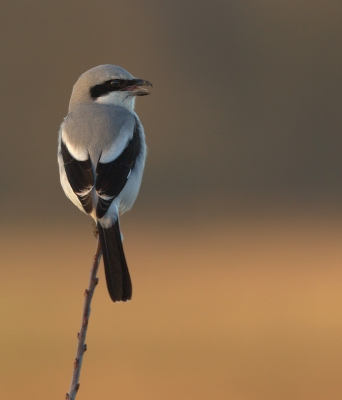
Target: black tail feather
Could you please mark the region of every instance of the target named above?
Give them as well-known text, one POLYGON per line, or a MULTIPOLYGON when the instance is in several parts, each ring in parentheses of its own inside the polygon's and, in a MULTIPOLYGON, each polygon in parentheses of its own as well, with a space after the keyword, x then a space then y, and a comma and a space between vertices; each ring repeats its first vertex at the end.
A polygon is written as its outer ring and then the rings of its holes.
POLYGON ((113 226, 107 229, 102 227, 98 221, 97 225, 101 246, 102 248, 106 279, 107 283, 107 287, 111 298, 114 302, 119 301, 126 301, 131 299, 132 295, 132 286, 130 277, 122 245, 120 229, 118 220, 116 221, 113 226))

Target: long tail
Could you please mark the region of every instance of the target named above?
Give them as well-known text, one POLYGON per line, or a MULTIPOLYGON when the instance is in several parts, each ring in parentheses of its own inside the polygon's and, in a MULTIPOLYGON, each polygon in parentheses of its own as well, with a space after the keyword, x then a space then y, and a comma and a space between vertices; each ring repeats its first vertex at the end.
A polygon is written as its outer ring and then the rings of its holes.
POLYGON ((126 301, 131 299, 132 295, 132 285, 123 249, 119 224, 118 219, 111 228, 106 229, 102 227, 98 221, 97 225, 101 246, 102 247, 107 287, 111 298, 114 302, 119 301, 126 301))

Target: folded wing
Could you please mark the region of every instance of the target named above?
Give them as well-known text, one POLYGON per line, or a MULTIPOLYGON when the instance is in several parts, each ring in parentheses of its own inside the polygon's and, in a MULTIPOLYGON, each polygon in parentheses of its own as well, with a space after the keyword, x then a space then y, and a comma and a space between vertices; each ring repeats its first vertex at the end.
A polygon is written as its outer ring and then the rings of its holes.
POLYGON ((92 194, 92 189, 94 185, 94 179, 93 175, 91 162, 89 156, 87 160, 83 161, 76 160, 70 153, 67 147, 61 139, 61 152, 63 160, 65 171, 70 185, 72 189, 77 196, 87 214, 91 214, 93 209, 92 194))
POLYGON ((139 155, 141 148, 141 143, 138 126, 135 124, 133 136, 121 154, 117 158, 110 162, 106 163, 102 163, 99 161, 96 168, 96 181, 95 188, 98 195, 99 196, 96 211, 96 215, 98 219, 102 218, 104 216, 113 200, 118 196, 126 184, 129 177, 135 165, 136 160, 139 155))

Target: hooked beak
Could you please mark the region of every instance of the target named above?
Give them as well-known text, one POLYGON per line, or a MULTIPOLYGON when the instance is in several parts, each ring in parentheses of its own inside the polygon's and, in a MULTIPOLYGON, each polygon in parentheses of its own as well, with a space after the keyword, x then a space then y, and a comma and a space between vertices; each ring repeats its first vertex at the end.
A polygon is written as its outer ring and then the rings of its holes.
POLYGON ((132 96, 144 96, 150 94, 150 91, 144 86, 148 86, 153 87, 151 83, 149 81, 140 79, 133 79, 129 81, 129 86, 128 86, 120 90, 123 91, 128 92, 132 96))

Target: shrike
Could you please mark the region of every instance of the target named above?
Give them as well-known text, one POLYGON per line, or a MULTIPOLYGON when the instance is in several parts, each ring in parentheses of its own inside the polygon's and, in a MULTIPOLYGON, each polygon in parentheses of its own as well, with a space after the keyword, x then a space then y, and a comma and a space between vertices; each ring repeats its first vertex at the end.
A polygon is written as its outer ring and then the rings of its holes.
POLYGON ((135 97, 149 94, 147 87, 152 86, 150 82, 135 78, 123 68, 112 65, 102 65, 91 69, 80 76, 73 89, 70 101, 68 114, 60 128, 58 143, 58 159, 61 185, 66 195, 79 209, 92 217, 96 224, 103 253, 107 286, 112 301, 128 301, 132 295, 132 286, 122 244, 119 223, 119 216, 131 208, 138 194, 142 178, 146 154, 145 136, 142 124, 134 111, 135 97))

